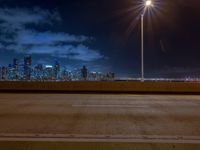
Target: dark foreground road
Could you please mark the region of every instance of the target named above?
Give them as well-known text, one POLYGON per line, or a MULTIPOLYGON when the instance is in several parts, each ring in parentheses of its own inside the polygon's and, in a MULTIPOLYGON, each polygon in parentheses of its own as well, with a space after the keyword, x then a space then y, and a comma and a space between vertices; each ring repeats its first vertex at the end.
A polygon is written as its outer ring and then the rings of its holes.
POLYGON ((29 149, 67 149, 116 149, 114 150, 123 149, 165 149, 182 149, 180 150, 200 149, 200 96, 188 96, 152 95, 80 95, 58 94, 0 94, 0 149, 18 149, 22 150, 29 149))

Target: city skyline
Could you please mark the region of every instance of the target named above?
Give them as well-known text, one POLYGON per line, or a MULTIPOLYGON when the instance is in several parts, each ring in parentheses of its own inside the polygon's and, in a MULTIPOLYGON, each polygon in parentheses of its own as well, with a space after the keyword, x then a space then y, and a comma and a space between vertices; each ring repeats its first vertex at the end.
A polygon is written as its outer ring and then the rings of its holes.
MULTIPOLYGON (((114 72, 120 77, 140 77, 140 22, 138 18, 142 11, 137 7, 142 0, 127 0, 123 1, 119 0, 87 0, 83 1, 79 0, 47 0, 49 1, 30 0, 26 1, 22 0, 0 0, 0 65, 7 65, 13 57, 23 58, 24 55, 31 55, 33 59, 33 64, 50 64, 52 60, 56 59, 65 66, 72 69, 85 65, 98 72, 114 72)), ((192 0, 189 4, 179 0, 167 1, 154 0, 154 7, 156 10, 149 13, 144 17, 144 22, 145 30, 144 35, 145 39, 144 52, 145 61, 144 64, 146 77, 154 77, 192 76, 200 74, 199 66, 200 62, 199 58, 200 54, 199 36, 200 32, 199 28, 200 22, 200 11, 197 6, 199 6, 200 2, 192 0)))
POLYGON ((5 66, 0 66, 0 81, 111 81, 115 80, 115 73, 111 72, 104 73, 100 72, 96 72, 88 69, 87 66, 83 66, 78 68, 74 68, 71 70, 65 66, 62 66, 62 64, 60 64, 58 60, 54 60, 51 64, 41 64, 43 63, 37 64, 33 64, 32 62, 32 58, 30 55, 26 55, 23 59, 13 58, 13 62, 5 66))

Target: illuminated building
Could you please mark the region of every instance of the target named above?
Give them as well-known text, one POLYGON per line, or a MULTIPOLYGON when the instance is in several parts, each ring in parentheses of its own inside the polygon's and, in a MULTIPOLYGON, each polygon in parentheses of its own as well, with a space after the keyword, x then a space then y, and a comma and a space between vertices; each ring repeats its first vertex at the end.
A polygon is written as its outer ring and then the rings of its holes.
POLYGON ((13 80, 14 76, 14 67, 13 69, 12 64, 9 64, 7 70, 7 79, 9 80, 13 80))
POLYGON ((19 63, 18 59, 14 58, 13 61, 13 79, 17 80, 19 77, 19 72, 18 71, 19 67, 19 63))
POLYGON ((61 80, 64 81, 71 81, 72 79, 72 72, 67 70, 65 69, 67 68, 65 68, 61 70, 61 80))
POLYGON ((7 80, 7 67, 2 67, 1 70, 1 76, 2 80, 7 80))
POLYGON ((51 65, 46 65, 44 69, 44 78, 42 79, 47 80, 53 80, 53 66, 51 65))
POLYGON ((31 56, 25 56, 24 59, 24 80, 30 80, 31 78, 31 56))
POLYGON ((42 80, 43 78, 43 73, 44 75, 43 70, 43 65, 41 64, 37 64, 34 68, 34 77, 33 75, 34 80, 42 80))
POLYGON ((110 72, 106 74, 99 72, 88 71, 87 67, 85 65, 81 68, 75 68, 72 70, 67 70, 66 67, 61 67, 60 63, 56 60, 55 60, 53 65, 38 64, 36 65, 32 68, 32 59, 30 55, 23 57, 25 58, 19 61, 17 58, 14 58, 12 64, 10 64, 6 67, 0 67, 0 80, 23 81, 21 80, 28 81, 32 80, 35 81, 41 81, 45 80, 50 81, 78 81, 82 80, 86 81, 87 80, 92 81, 113 80, 114 80, 115 76, 115 74, 110 72))
POLYGON ((58 61, 56 60, 55 59, 53 71, 54 73, 54 80, 58 80, 59 79, 60 65, 58 61))
POLYGON ((88 74, 88 68, 87 70, 86 66, 82 66, 84 67, 81 69, 81 76, 82 80, 87 80, 88 74))

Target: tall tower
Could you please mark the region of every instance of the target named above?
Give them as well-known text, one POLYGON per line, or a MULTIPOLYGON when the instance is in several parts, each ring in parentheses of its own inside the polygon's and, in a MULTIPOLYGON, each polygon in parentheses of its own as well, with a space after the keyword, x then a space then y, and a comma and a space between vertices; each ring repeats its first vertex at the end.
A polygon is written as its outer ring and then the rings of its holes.
POLYGON ((32 61, 31 56, 27 55, 29 56, 25 56, 24 59, 24 79, 26 80, 30 80, 31 78, 31 63, 32 61))
POLYGON ((17 69, 18 67, 18 65, 19 63, 17 58, 14 58, 13 61, 13 68, 17 69))
POLYGON ((44 80, 52 80, 53 78, 53 66, 49 65, 46 65, 44 71, 44 80))
POLYGON ((4 67, 1 68, 1 72, 2 76, 1 74, 2 80, 7 80, 7 67, 2 66, 4 67))
POLYGON ((83 80, 87 80, 88 74, 88 68, 87 70, 86 66, 82 66, 84 67, 81 69, 81 77, 83 80))
POLYGON ((60 65, 58 61, 56 59, 54 63, 54 69, 53 67, 54 73, 54 78, 56 81, 59 77, 60 69, 60 65))
POLYGON ((13 61, 13 79, 17 80, 18 78, 19 80, 19 62, 17 58, 14 58, 13 61))
POLYGON ((41 64, 37 64, 34 68, 34 79, 37 80, 42 80, 43 78, 43 65, 41 64))

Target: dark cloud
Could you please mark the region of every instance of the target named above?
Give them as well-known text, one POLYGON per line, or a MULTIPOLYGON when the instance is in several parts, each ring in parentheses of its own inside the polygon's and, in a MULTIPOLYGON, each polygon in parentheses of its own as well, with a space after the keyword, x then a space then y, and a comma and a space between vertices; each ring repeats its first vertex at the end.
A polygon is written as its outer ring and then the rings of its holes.
POLYGON ((99 54, 99 52, 92 50, 89 48, 81 44, 77 45, 79 46, 67 45, 58 46, 52 45, 35 45, 30 47, 27 51, 28 54, 50 54, 48 55, 60 58, 64 58, 77 60, 86 61, 93 61, 97 59, 102 59, 103 57, 103 56, 99 54))
POLYGON ((44 10, 40 8, 36 8, 30 9, 26 8, 0 8, 0 26, 1 30, 0 44, 0 48, 9 51, 13 51, 17 53, 32 54, 39 55, 43 54, 48 55, 53 57, 62 58, 73 60, 90 61, 94 61, 98 59, 102 59, 105 57, 99 53, 99 52, 88 47, 84 43, 93 41, 93 37, 82 35, 75 35, 64 32, 40 31, 36 29, 26 27, 27 24, 33 24, 39 26, 42 24, 46 24, 50 26, 54 25, 55 22, 59 22, 62 20, 59 13, 56 11, 52 12, 48 10, 44 10))
POLYGON ((52 24, 56 21, 61 21, 61 18, 58 12, 55 11, 51 12, 48 10, 44 10, 37 7, 31 9, 25 8, 0 8, 0 19, 1 23, 0 25, 1 29, 8 32, 10 31, 23 30, 26 24, 37 24, 35 25, 44 24, 52 24))
POLYGON ((18 44, 27 45, 31 45, 35 44, 39 45, 42 44, 42 45, 46 44, 51 45, 49 44, 54 44, 62 42, 69 42, 67 43, 74 42, 78 42, 78 43, 87 41, 88 40, 92 39, 92 38, 85 36, 80 36, 72 35, 65 33, 54 33, 49 31, 47 32, 39 32, 32 30, 22 30, 24 31, 20 31, 19 35, 18 33, 17 42, 18 44))

